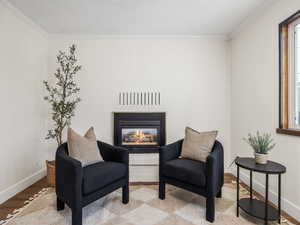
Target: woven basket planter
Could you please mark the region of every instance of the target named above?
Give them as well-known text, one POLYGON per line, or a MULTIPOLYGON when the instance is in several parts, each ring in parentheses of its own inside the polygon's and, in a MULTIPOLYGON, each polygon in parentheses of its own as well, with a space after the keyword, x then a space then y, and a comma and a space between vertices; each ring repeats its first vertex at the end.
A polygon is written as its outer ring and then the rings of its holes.
POLYGON ((55 161, 50 161, 46 160, 47 172, 47 177, 48 185, 52 187, 56 186, 55 185, 55 161))
POLYGON ((263 154, 255 153, 255 160, 257 164, 267 164, 268 159, 268 155, 267 154, 263 154))

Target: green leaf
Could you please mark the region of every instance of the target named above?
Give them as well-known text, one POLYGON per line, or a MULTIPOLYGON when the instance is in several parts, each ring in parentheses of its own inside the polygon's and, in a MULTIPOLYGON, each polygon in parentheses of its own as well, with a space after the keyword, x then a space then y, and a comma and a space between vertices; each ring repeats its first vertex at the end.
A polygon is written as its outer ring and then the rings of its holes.
POLYGON ((275 147, 275 143, 272 143, 275 141, 271 138, 271 134, 265 133, 262 134, 262 136, 258 130, 255 135, 248 134, 248 138, 243 138, 243 140, 249 144, 254 150, 257 153, 266 154, 275 147))
POLYGON ((50 85, 48 81, 43 81, 45 88, 49 95, 44 97, 44 100, 48 101, 52 109, 51 116, 53 123, 53 128, 49 130, 45 138, 48 139, 55 139, 59 145, 62 141, 62 133, 65 127, 71 124, 71 119, 75 114, 75 110, 77 105, 81 100, 77 94, 79 93, 80 89, 75 82, 74 77, 81 69, 81 65, 77 65, 76 52, 76 47, 74 44, 69 47, 69 52, 67 53, 60 50, 56 58, 58 67, 53 75, 55 79, 54 85, 50 85))

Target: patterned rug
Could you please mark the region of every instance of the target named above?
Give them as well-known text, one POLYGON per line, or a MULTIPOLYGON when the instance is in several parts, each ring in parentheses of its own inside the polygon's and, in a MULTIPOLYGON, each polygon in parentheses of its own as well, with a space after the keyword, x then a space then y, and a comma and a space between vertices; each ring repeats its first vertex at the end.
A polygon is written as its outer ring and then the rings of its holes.
MULTIPOLYGON (((123 205, 121 201, 121 189, 87 206, 83 210, 83 225, 179 225, 211 225, 205 219, 205 198, 167 184, 166 197, 165 201, 158 199, 158 186, 154 185, 142 185, 140 186, 130 186, 130 201, 127 205, 123 205)), ((11 225, 71 225, 71 211, 67 206, 64 211, 56 212, 56 197, 53 189, 49 187, 28 201, 26 206, 18 211, 7 220, 0 222, 0 224, 11 225)), ((240 209, 240 217, 235 217, 236 207, 236 192, 235 184, 225 184, 223 191, 223 197, 220 199, 216 199, 216 217, 214 225, 240 225, 263 224, 263 221, 255 219, 247 215, 240 209)), ((245 189, 241 187, 241 197, 245 197, 249 194, 245 189)), ((283 218, 282 224, 292 224, 283 218)), ((268 224, 277 224, 275 222, 268 224)))

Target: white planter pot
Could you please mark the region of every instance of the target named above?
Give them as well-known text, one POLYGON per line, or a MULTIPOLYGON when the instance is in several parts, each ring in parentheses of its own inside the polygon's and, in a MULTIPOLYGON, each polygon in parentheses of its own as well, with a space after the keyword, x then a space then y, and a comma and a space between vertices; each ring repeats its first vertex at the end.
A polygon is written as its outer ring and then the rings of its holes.
POLYGON ((263 154, 255 153, 255 160, 257 164, 267 164, 268 159, 268 155, 267 154, 263 154))

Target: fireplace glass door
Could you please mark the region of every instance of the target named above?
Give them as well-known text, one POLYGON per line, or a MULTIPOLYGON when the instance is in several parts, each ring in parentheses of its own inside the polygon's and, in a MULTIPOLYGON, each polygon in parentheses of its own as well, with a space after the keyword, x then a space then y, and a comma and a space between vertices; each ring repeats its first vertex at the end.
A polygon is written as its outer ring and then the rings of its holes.
POLYGON ((158 145, 158 135, 157 128, 122 128, 121 135, 122 133, 122 145, 158 145))

